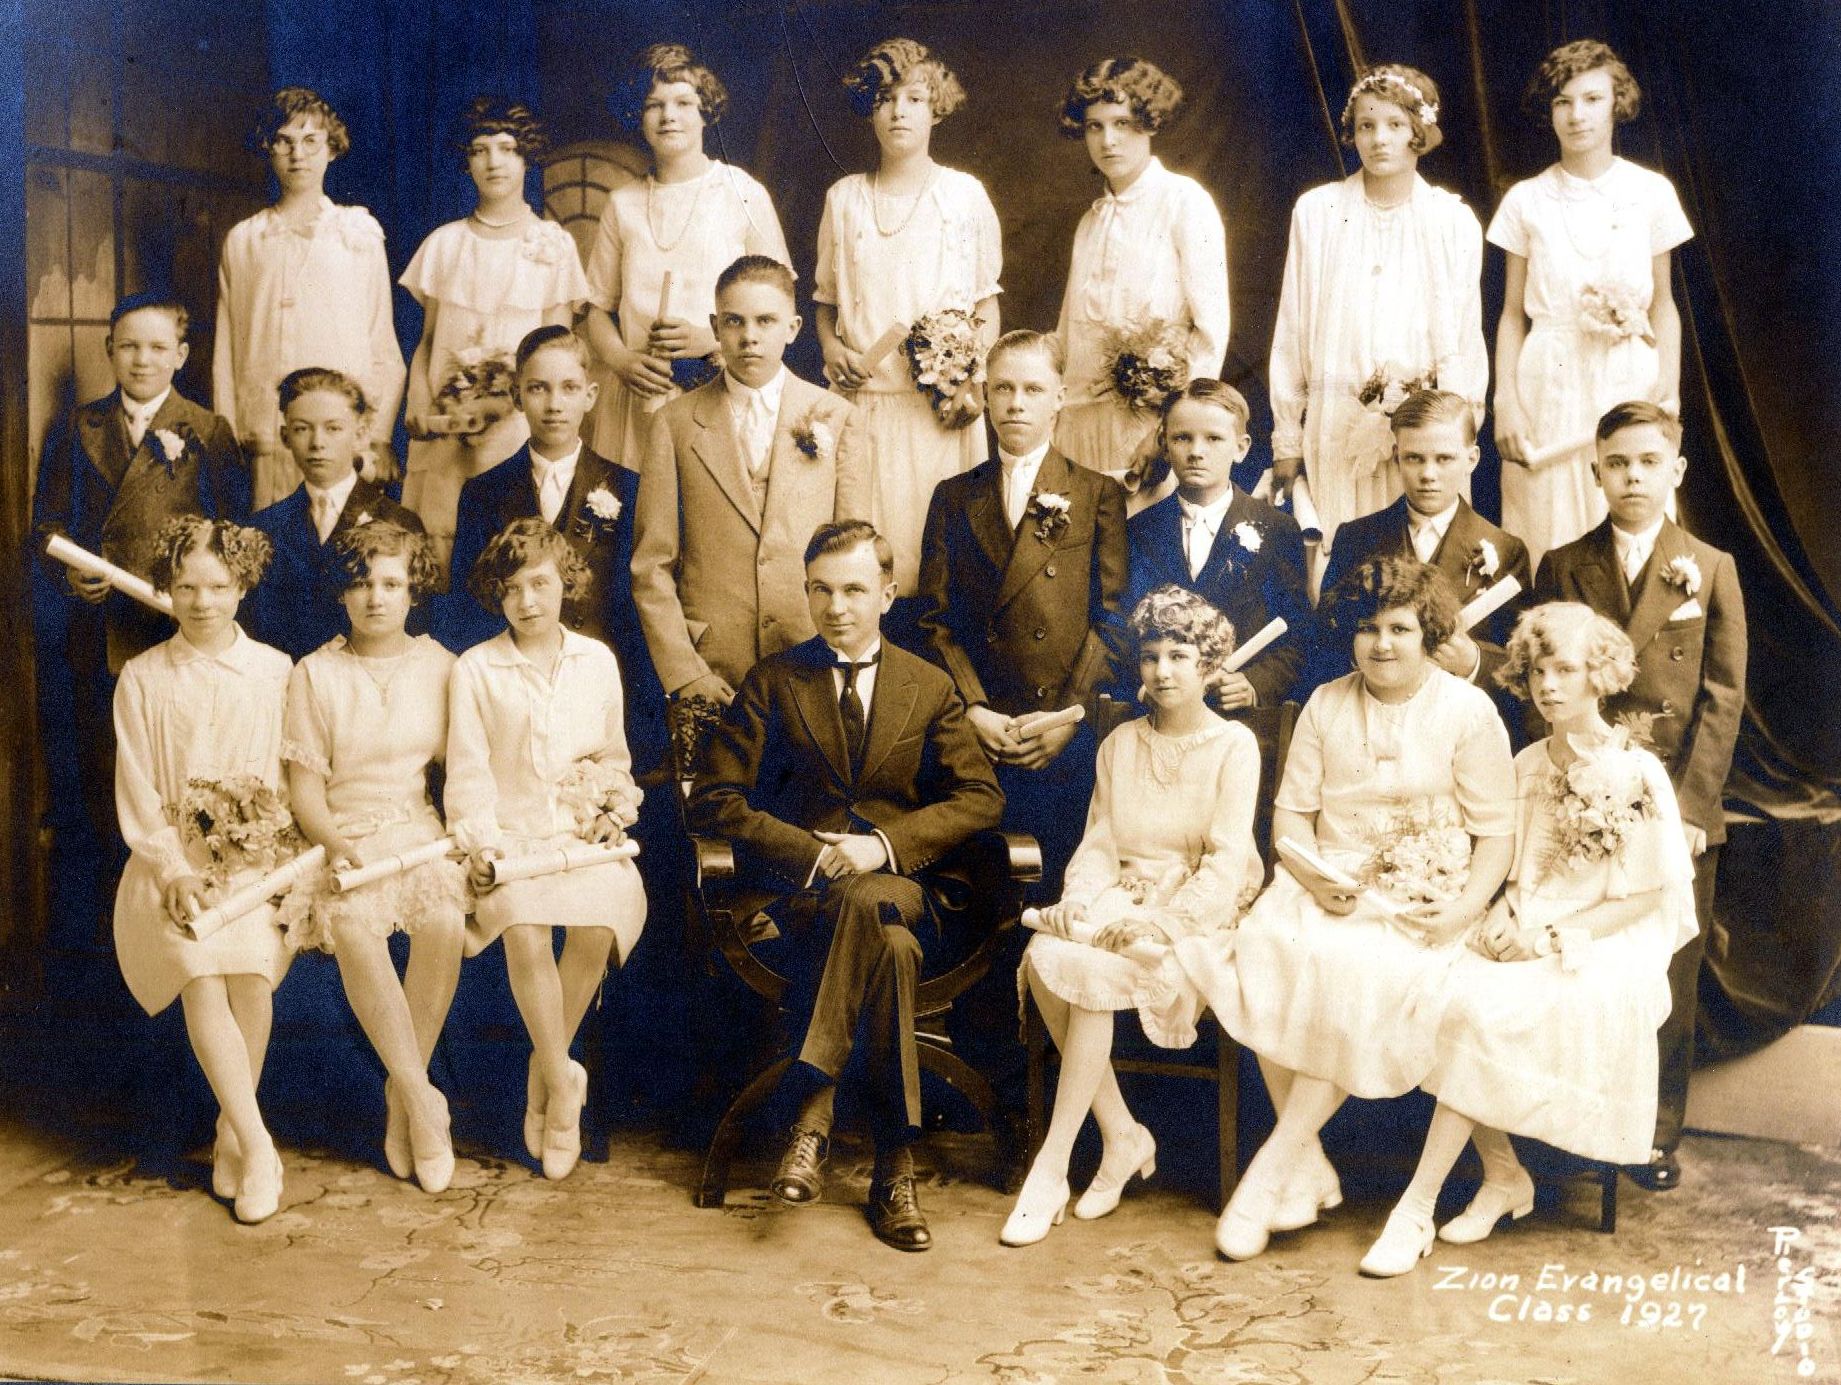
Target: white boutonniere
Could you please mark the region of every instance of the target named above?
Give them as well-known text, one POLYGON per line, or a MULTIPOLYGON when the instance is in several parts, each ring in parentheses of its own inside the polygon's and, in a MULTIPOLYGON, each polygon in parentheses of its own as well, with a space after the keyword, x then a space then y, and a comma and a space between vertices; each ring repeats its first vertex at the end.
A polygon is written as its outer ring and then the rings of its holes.
POLYGON ((151 435, 159 458, 169 471, 174 467, 183 456, 187 446, 186 441, 179 433, 170 429, 163 428, 152 430, 151 435))
POLYGON ((605 523, 611 524, 617 520, 622 510, 622 506, 618 497, 603 484, 592 489, 585 498, 586 507, 595 518, 605 523))
POLYGON ((1263 544, 1263 536, 1258 526, 1248 521, 1242 521, 1235 525, 1232 532, 1240 546, 1250 554, 1258 553, 1263 544))
POLYGON ((1038 518, 1034 533, 1038 541, 1049 542, 1068 526, 1071 504, 1069 497, 1058 492, 1036 492, 1030 499, 1029 512, 1038 518))
POLYGON ((1666 584, 1678 588, 1688 599, 1696 596, 1702 585, 1703 577, 1696 561, 1691 555, 1683 554, 1671 559, 1662 572, 1662 579, 1666 584))
POLYGON ((368 511, 361 510, 353 521, 353 527, 361 526, 373 522, 373 518, 368 511))
POLYGON ((1467 572, 1474 572, 1480 580, 1487 581, 1493 579, 1500 570, 1500 556, 1493 542, 1485 538, 1478 541, 1471 551, 1467 565, 1467 572))
POLYGON ((822 462, 828 460, 835 451, 836 437, 829 425, 819 418, 815 410, 806 416, 805 420, 792 428, 791 434, 795 449, 810 460, 822 462))

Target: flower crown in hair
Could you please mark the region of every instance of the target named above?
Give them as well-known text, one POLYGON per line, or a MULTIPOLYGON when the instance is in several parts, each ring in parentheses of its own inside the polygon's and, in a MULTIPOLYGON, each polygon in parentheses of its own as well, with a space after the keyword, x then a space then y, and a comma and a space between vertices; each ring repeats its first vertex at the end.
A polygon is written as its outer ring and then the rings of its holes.
POLYGON ((1419 119, 1426 125, 1438 124, 1439 108, 1435 103, 1428 101, 1422 89, 1415 83, 1394 73, 1383 71, 1371 71, 1357 80, 1346 102, 1342 120, 1345 125, 1351 123, 1356 100, 1360 95, 1372 93, 1386 97, 1402 95, 1411 102, 1419 119))

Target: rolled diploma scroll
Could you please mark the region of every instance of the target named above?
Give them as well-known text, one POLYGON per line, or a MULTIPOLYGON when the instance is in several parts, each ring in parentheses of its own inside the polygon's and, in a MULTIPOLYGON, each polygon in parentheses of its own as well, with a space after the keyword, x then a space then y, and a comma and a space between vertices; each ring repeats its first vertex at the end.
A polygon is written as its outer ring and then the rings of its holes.
POLYGON ((452 837, 443 837, 436 841, 356 868, 334 872, 332 886, 333 893, 345 893, 376 881, 402 874, 423 864, 445 858, 458 849, 452 837))
POLYGON ((672 272, 668 268, 662 276, 657 310, 655 316, 655 321, 669 319, 669 314, 673 280, 672 272))
POLYGON ((1076 704, 1060 710, 1044 714, 1026 725, 1016 726, 1016 718, 1012 719, 1013 734, 1024 740, 1035 738, 1048 731, 1066 725, 1076 724, 1084 718, 1084 708, 1076 704))
POLYGON ((1388 918, 1398 918, 1405 912, 1402 907, 1378 891, 1361 885, 1355 878, 1289 837, 1282 837, 1276 844, 1277 855, 1289 864, 1296 864, 1342 889, 1355 893, 1362 901, 1388 918))
MULTIPOLYGON (((1154 966, 1161 962, 1168 950, 1167 945, 1145 940, 1139 940, 1119 954, 1141 964, 1154 966)), ((1090 947, 1101 930, 1084 920, 1073 925, 1069 932, 1071 940, 1090 947)), ((1041 911, 1033 907, 1023 909, 1020 920, 1024 927, 1054 936, 1061 936, 1050 932, 1043 924, 1041 911)))
POLYGON ((1265 649, 1269 645, 1286 633, 1288 626, 1283 617, 1274 617, 1249 640, 1235 649, 1221 666, 1223 672, 1237 672, 1265 649))
MULTIPOLYGON (((1300 474, 1291 487, 1289 505, 1279 504, 1280 510, 1288 510, 1298 525, 1304 542, 1316 542, 1322 539, 1322 525, 1308 482, 1308 476, 1300 474)), ((1255 498, 1272 500, 1273 482, 1272 473, 1268 468, 1255 484, 1252 494, 1255 498)))
POLYGON ((302 879, 321 870, 325 864, 326 854, 323 846, 313 846, 290 861, 234 892, 219 903, 205 910, 181 926, 194 940, 202 941, 285 892, 302 879))
POLYGON ((1518 578, 1511 574, 1480 593, 1460 609, 1458 616, 1458 628, 1467 633, 1513 599, 1522 589, 1518 578))
POLYGON ((867 375, 875 371, 888 356, 910 335, 911 327, 896 324, 888 329, 868 347, 862 355, 861 373, 867 375))
POLYGON ((631 859, 640 853, 637 842, 628 839, 615 844, 585 842, 492 861, 491 868, 494 885, 501 885, 554 873, 587 868, 613 861, 631 859))
POLYGON ((50 557, 82 573, 104 578, 112 588, 165 615, 172 616, 172 602, 169 595, 159 592, 147 581, 73 543, 61 534, 52 534, 46 543, 46 552, 50 557))

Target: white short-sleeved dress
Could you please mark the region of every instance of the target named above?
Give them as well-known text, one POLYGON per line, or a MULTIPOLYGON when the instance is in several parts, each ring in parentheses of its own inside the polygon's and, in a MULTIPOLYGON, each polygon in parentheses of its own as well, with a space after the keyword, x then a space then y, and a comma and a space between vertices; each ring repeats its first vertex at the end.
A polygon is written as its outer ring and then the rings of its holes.
POLYGON ((1106 191, 1084 215, 1076 231, 1057 333, 1066 352, 1065 401, 1055 430, 1054 445, 1072 461, 1117 475, 1128 466, 1136 449, 1157 424, 1155 411, 1134 411, 1109 388, 1108 338, 1111 330, 1172 323, 1188 333, 1188 378, 1219 376, 1225 359, 1231 323, 1224 221, 1212 198, 1197 180, 1169 171, 1155 156, 1123 195, 1106 191))
MULTIPOLYGON (((942 309, 970 310, 1000 292, 1001 234, 996 213, 981 182, 968 173, 941 167, 915 201, 887 199, 880 208, 871 176, 850 174, 829 188, 819 229, 814 300, 836 307, 838 333, 847 347, 864 352, 892 327, 909 327, 927 314, 942 309)), ((917 391, 906 354, 898 349, 888 355, 852 398, 860 413, 873 477, 871 520, 894 549, 896 582, 902 596, 916 592, 922 529, 933 489, 939 481, 984 461, 989 450, 982 421, 954 430, 942 426, 929 398, 917 391)))
MULTIPOLYGON (((1398 1096, 1418 1085, 1432 1066, 1446 975, 1463 944, 1427 948, 1361 906, 1349 917, 1330 916, 1283 867, 1241 922, 1230 959, 1205 939, 1178 943, 1178 957, 1233 1038, 1284 1068, 1329 1080, 1358 1098, 1398 1096)), ((1506 729, 1487 693, 1433 666, 1415 695, 1402 704, 1383 704, 1366 692, 1359 671, 1318 688, 1298 720, 1276 805, 1299 814, 1315 814, 1318 849, 1329 862, 1356 874, 1378 845, 1408 820, 1460 828, 1471 837, 1509 837, 1514 827, 1514 779, 1506 729)))
POLYGON ((1622 738, 1583 753, 1629 803, 1645 800, 1654 806, 1614 857, 1570 867, 1554 859, 1559 775, 1544 740, 1517 756, 1517 855, 1506 891, 1524 925, 1566 928, 1569 917, 1602 901, 1658 890, 1656 909, 1626 927, 1589 943, 1584 962, 1568 972, 1559 956, 1501 963, 1467 950, 1453 965, 1434 1067, 1422 1084, 1450 1107, 1487 1126, 1536 1139, 1583 1156, 1621 1164, 1645 1161, 1652 1146, 1657 1098, 1657 1029, 1670 1011, 1669 958, 1697 933, 1691 862, 1670 780, 1658 759, 1622 738))
MULTIPOLYGON (((466 851, 495 846, 508 857, 580 841, 566 786, 592 763, 598 776, 620 783, 634 812, 638 804, 623 727, 623 697, 616 658, 604 643, 565 629, 554 678, 545 676, 518 649, 509 630, 469 650, 457 661, 451 684, 445 802, 453 835, 466 851)), ((622 962, 642 932, 647 904, 637 869, 630 858, 501 885, 479 897, 467 940, 467 955, 477 955, 511 925, 599 926, 613 929, 622 962)))
MULTIPOLYGON (((661 183, 648 175, 614 189, 603 208, 586 268, 587 301, 616 316, 622 343, 631 350, 643 350, 656 317, 665 273, 672 276, 670 314, 689 325, 692 353, 706 357, 718 348, 708 322, 714 311, 715 282, 723 270, 744 254, 764 255, 791 267, 791 258, 769 192, 744 170, 715 160, 701 176, 684 182, 661 183)), ((592 447, 596 452, 637 472, 641 467, 651 415, 680 391, 673 389, 655 398, 638 397, 608 372, 593 416, 592 447)))
MULTIPOLYGON (((386 659, 359 656, 341 635, 303 659, 290 678, 281 757, 324 776, 327 806, 338 829, 366 863, 377 861, 440 839, 445 833, 428 795, 426 768, 446 754, 448 687, 454 656, 427 635, 413 637, 406 652, 386 659)), ((334 951, 334 927, 358 924, 380 937, 398 930, 413 933, 428 921, 460 923, 468 908, 464 866, 454 860, 429 862, 345 894, 334 894, 323 879, 297 938, 299 946, 334 951)))
MULTIPOLYGON (((282 717, 291 662, 283 652, 251 640, 239 628, 233 645, 218 655, 203 654, 179 634, 128 661, 122 670, 114 697, 117 813, 131 855, 117 890, 113 927, 118 962, 132 995, 149 1015, 163 1011, 192 979, 213 975, 259 974, 273 987, 285 976, 291 956, 276 907, 266 904, 201 940, 192 940, 170 920, 163 903, 164 886, 188 875, 202 875, 204 861, 190 858, 175 821, 190 779, 226 782, 249 776, 279 790, 282 717)), ((230 877, 228 889, 251 883, 261 873, 253 868, 230 877)))
MULTIPOLYGON (((1083 837, 1067 868, 1062 900, 1086 904, 1088 923, 1096 928, 1135 916, 1158 926, 1168 938, 1226 939, 1264 872, 1251 835, 1261 768, 1257 742, 1246 726, 1222 719, 1183 737, 1166 736, 1142 718, 1119 727, 1099 747, 1096 785, 1083 837)), ((1172 956, 1154 968, 1117 953, 1040 933, 1029 944, 1025 959, 1052 993, 1074 1005, 1099 1011, 1136 1007, 1147 1036, 1164 1047, 1183 1048, 1194 1042, 1200 998, 1172 956)))
MULTIPOLYGON (((479 233, 468 218, 444 224, 424 239, 399 281, 422 305, 438 304, 435 333, 427 359, 429 394, 436 395, 464 351, 502 356, 509 369, 519 342, 557 309, 573 310, 588 294, 574 238, 560 225, 540 218, 531 220, 520 235, 495 240, 479 233)), ((528 424, 515 408, 474 442, 445 438, 411 441, 402 501, 422 519, 444 571, 450 559, 459 493, 465 481, 511 456, 528 438, 528 424)))
MULTIPOLYGON (((226 236, 219 266, 219 295, 213 365, 214 408, 230 422, 250 454, 256 510, 282 499, 301 483, 301 474, 279 439, 278 384, 290 371, 307 367, 337 368, 359 383, 372 409, 399 398, 406 372, 393 321, 391 285, 383 229, 365 208, 337 205, 323 196, 318 214, 310 225, 294 230, 270 207, 235 225, 226 236)), ((374 438, 386 446, 395 418, 373 419, 374 438)))
POLYGON ((1403 493, 1392 457, 1390 417, 1380 402, 1365 407, 1360 396, 1376 374, 1397 386, 1426 379, 1469 400, 1479 425, 1484 415, 1489 369, 1481 309, 1482 231, 1475 215, 1459 196, 1416 177, 1408 199, 1385 209, 1368 201, 1360 170, 1346 179, 1308 190, 1295 205, 1269 365, 1273 455, 1302 457, 1327 546, 1339 524, 1384 508, 1403 493))
POLYGON ((1689 240, 1693 233, 1671 182, 1661 174, 1618 157, 1598 179, 1580 179, 1556 164, 1510 188, 1488 228, 1488 241, 1528 261, 1523 308, 1531 325, 1519 359, 1515 389, 1534 449, 1577 440, 1582 445, 1535 470, 1505 464, 1502 482, 1503 526, 1527 543, 1532 562, 1597 525, 1607 513, 1603 496, 1592 475, 1592 434, 1600 415, 1616 403, 1653 397, 1660 361, 1649 335, 1648 311, 1653 297, 1653 258, 1689 240), (1605 294, 1628 310, 1629 326, 1621 331, 1602 326, 1604 315, 1590 304, 1605 294))

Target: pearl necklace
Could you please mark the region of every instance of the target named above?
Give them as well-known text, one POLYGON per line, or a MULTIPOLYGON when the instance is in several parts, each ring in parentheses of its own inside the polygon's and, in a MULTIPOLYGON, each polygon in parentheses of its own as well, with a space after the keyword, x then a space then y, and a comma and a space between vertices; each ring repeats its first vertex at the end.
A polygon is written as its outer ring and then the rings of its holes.
POLYGON ((529 206, 521 207, 519 212, 506 220, 498 221, 491 220, 485 217, 476 209, 470 213, 470 218, 482 226, 492 229, 504 229, 515 225, 526 218, 530 211, 529 206))
POLYGON ((928 180, 913 196, 907 214, 897 226, 892 229, 886 228, 883 223, 880 171, 870 174, 870 186, 872 197, 872 218, 878 234, 886 239, 899 235, 911 224, 922 202, 933 189, 939 178, 940 170, 936 165, 928 180))
POLYGON ((646 222, 648 232, 661 253, 669 254, 681 244, 696 219, 696 213, 709 179, 709 170, 697 179, 698 185, 690 207, 676 237, 667 243, 663 235, 662 220, 655 225, 654 212, 655 191, 659 184, 656 175, 648 174, 646 181, 646 222))

